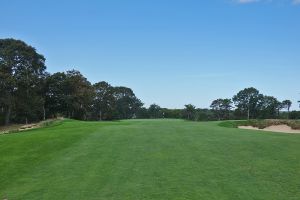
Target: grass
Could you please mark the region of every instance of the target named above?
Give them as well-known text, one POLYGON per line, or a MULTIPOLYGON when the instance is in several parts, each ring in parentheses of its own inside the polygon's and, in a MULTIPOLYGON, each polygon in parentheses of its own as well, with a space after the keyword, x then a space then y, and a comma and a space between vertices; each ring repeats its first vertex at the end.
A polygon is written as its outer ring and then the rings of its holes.
POLYGON ((201 199, 214 200, 233 200, 238 199, 247 200, 254 199, 291 200, 300 199, 300 135, 274 133, 226 128, 218 126, 218 122, 190 122, 178 120, 134 120, 115 122, 82 122, 70 120, 66 120, 59 125, 12 134, 0 135, 0 200, 5 198, 9 200, 22 199, 73 199, 134 200, 150 199, 173 200, 197 200, 201 199))

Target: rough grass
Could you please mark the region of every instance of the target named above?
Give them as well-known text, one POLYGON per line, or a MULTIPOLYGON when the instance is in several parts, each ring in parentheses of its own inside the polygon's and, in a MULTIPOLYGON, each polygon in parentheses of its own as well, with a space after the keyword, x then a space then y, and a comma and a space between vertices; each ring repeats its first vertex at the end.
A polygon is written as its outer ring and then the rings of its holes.
POLYGON ((262 129, 275 125, 287 125, 291 127, 292 129, 296 130, 300 130, 300 121, 298 120, 282 120, 272 119, 269 119, 265 120, 257 120, 239 121, 225 121, 220 123, 219 125, 225 127, 234 128, 238 128, 238 126, 251 126, 256 127, 260 129, 262 129))
POLYGON ((178 120, 138 120, 115 122, 80 122, 70 120, 56 126, 26 131, 15 134, 0 135, 0 198, 30 200, 39 199, 71 199, 136 200, 150 199, 173 200, 233 200, 237 199, 248 200, 256 199, 289 200, 299 199, 300 195, 300 136, 275 133, 264 134, 261 132, 226 128, 218 126, 218 122, 190 122, 178 120))
POLYGON ((0 126, 0 134, 8 134, 17 133, 21 131, 26 131, 27 129, 23 127, 29 127, 28 129, 36 129, 34 128, 49 127, 59 125, 62 123, 62 119, 50 119, 48 120, 42 121, 38 123, 31 127, 32 124, 24 125, 26 124, 14 124, 6 126, 0 126), (19 130, 22 129, 24 128, 24 130, 19 130))
POLYGON ((0 134, 6 134, 14 131, 19 129, 19 128, 23 126, 22 124, 11 124, 13 125, 1 126, 0 127, 0 134))

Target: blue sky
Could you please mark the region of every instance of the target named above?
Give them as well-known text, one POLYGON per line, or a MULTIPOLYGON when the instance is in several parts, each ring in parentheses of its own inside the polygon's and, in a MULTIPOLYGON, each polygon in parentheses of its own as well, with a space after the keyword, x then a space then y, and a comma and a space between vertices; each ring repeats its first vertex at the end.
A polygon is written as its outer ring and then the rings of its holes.
POLYGON ((186 104, 191 103, 199 107, 209 107, 211 101, 217 98, 231 97, 241 89, 252 86, 258 89, 265 94, 276 96, 279 100, 290 99, 294 102, 293 109, 298 109, 297 101, 300 97, 300 86, 299 82, 300 68, 300 2, 296 0, 155 0, 91 0, 87 1, 63 0, 42 1, 38 0, 1 0, 0 25, 0 37, 20 39, 37 48, 38 52, 46 57, 47 71, 52 72, 63 71, 74 68, 81 71, 92 83, 104 80, 116 86, 123 85, 132 88, 136 94, 147 106, 152 103, 156 103, 163 107, 176 108, 182 108, 186 104))

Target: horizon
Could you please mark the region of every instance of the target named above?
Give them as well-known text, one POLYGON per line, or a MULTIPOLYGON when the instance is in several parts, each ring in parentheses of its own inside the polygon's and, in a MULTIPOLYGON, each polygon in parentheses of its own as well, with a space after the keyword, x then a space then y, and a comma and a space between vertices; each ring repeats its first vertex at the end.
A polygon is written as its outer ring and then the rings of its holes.
POLYGON ((297 20, 300 16, 298 1, 260 1, 242 0, 238 1, 226 0, 218 0, 207 2, 188 1, 188 3, 180 1, 120 1, 100 2, 92 1, 88 3, 63 0, 60 4, 54 2, 22 1, 13 0, 1 3, 4 9, 0 14, 2 20, 0 38, 12 38, 19 39, 36 48, 39 53, 45 56, 47 69, 50 73, 75 69, 80 71, 91 82, 105 81, 114 86, 126 86, 132 88, 136 95, 144 102, 146 107, 153 103, 165 108, 182 108, 186 104, 190 103, 200 108, 209 108, 210 103, 215 99, 222 98, 231 98, 239 91, 248 87, 255 87, 263 94, 273 96, 281 100, 290 99, 293 103, 292 110, 299 110, 300 90, 296 84, 299 79, 300 68, 299 45, 300 25, 297 20), (19 15, 10 15, 16 11, 19 15))

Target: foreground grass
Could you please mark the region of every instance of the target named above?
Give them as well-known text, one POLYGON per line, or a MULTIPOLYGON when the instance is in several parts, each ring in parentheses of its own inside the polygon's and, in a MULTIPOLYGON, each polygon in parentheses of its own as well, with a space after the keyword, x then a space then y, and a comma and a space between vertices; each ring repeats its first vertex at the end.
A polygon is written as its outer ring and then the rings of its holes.
POLYGON ((300 135, 272 133, 264 133, 257 131, 243 130, 220 127, 216 122, 199 123, 176 120, 138 120, 115 122, 80 122, 71 120, 63 122, 61 125, 8 135, 0 135, 0 199, 88 199, 118 199, 123 200, 160 199, 164 200, 187 199, 229 200, 240 199, 244 200, 257 199, 300 199, 300 135))

